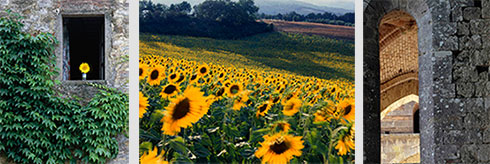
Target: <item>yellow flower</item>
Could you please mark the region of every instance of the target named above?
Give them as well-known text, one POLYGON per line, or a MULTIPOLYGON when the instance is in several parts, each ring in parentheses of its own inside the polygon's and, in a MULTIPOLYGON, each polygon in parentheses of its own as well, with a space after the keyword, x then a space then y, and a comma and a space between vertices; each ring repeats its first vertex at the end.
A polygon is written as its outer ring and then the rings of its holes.
POLYGON ((209 67, 206 65, 201 65, 198 69, 198 75, 203 76, 204 76, 209 73, 209 67))
POLYGON ((169 106, 165 108, 164 116, 161 121, 163 123, 162 130, 164 134, 169 135, 175 135, 181 131, 181 128, 186 128, 192 126, 192 124, 198 121, 203 115, 207 113, 209 107, 206 102, 206 100, 199 88, 196 88, 191 86, 184 91, 184 95, 179 96, 176 98, 170 100, 171 102, 169 106))
POLYGON ((243 87, 241 84, 237 83, 232 83, 232 85, 231 83, 227 89, 226 87, 226 94, 231 97, 238 95, 241 91, 242 93, 243 87))
POLYGON ((301 156, 302 152, 301 149, 305 148, 304 147, 301 135, 297 137, 288 134, 278 133, 271 136, 267 135, 263 136, 265 141, 260 143, 261 147, 255 152, 255 156, 262 159, 262 163, 281 164, 285 164, 287 163, 296 156, 301 156))
POLYGON ((298 112, 302 102, 297 98, 293 98, 286 102, 282 111, 284 115, 288 116, 292 116, 296 113, 298 112))
POLYGON ((86 62, 82 63, 79 67, 80 71, 83 73, 88 73, 90 70, 90 65, 89 67, 88 63, 84 63, 86 62))
MULTIPOLYGON (((355 100, 353 99, 345 99, 341 101, 337 107, 338 107, 337 111, 340 112, 340 116, 342 116, 342 117, 350 122, 354 122, 355 120, 355 100)), ((342 119, 342 123, 345 123, 345 120, 342 119)))
POLYGON ((246 107, 247 106, 246 103, 249 99, 248 94, 250 92, 245 92, 247 91, 240 93, 240 95, 238 95, 234 101, 233 108, 235 110, 239 110, 243 107, 246 107))
POLYGON ((146 108, 147 108, 149 104, 148 103, 148 98, 146 98, 142 92, 139 92, 139 118, 142 118, 146 112, 146 108))
POLYGON ((148 65, 140 63, 139 66, 139 80, 141 80, 145 78, 147 76, 148 72, 148 65))
POLYGON ((163 79, 165 75, 164 74, 164 68, 160 65, 158 65, 150 69, 149 76, 148 80, 147 80, 149 85, 159 85, 160 83, 163 79))
POLYGON ((140 158, 140 163, 143 164, 168 164, 168 162, 164 160, 164 158, 163 156, 165 152, 164 153, 163 149, 159 156, 158 154, 158 150, 156 147, 152 150, 147 151, 149 152, 143 154, 140 158))
POLYGON ((338 155, 344 155, 351 151, 355 149, 355 145, 353 139, 354 138, 350 135, 342 135, 344 136, 340 136, 339 141, 338 139, 337 144, 334 148, 338 150, 338 155))
POLYGON ((256 117, 262 116, 266 116, 265 115, 270 108, 271 108, 272 104, 270 101, 267 101, 265 102, 261 105, 257 107, 256 117))

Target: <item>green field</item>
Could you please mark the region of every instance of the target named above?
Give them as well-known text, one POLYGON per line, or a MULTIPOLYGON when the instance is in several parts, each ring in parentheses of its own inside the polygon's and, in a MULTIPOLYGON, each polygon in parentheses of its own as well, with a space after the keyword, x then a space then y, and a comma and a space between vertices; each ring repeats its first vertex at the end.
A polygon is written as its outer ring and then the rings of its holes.
POLYGON ((313 76, 325 79, 345 79, 349 81, 354 81, 354 43, 351 41, 347 41, 331 39, 319 36, 311 36, 300 34, 290 34, 279 32, 272 32, 244 38, 237 40, 225 40, 193 37, 141 34, 140 37, 140 54, 145 55, 158 55, 180 59, 184 59, 196 61, 237 67, 242 68, 270 71, 308 76, 313 76))

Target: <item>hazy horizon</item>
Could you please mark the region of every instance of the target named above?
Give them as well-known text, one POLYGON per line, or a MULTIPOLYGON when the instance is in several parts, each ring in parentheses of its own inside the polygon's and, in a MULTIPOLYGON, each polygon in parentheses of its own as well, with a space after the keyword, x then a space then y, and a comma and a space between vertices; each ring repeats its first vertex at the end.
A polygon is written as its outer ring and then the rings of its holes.
MULTIPOLYGON (((330 7, 339 8, 350 10, 354 10, 354 0, 292 0, 293 1, 298 1, 311 4, 318 6, 330 7)), ((186 1, 190 3, 192 5, 200 3, 206 0, 151 0, 154 2, 166 4, 182 3, 180 2, 186 1)), ((264 1, 262 0, 254 0, 255 2, 260 1, 264 1)), ((279 0, 270 0, 273 1, 281 1, 279 0)), ((288 0, 284 0, 287 1, 289 1, 288 0)))

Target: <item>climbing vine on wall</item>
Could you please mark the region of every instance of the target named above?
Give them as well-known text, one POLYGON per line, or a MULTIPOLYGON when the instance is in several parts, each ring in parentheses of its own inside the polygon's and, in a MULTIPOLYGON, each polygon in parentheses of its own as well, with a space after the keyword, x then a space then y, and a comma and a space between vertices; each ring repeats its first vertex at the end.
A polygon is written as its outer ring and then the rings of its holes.
POLYGON ((42 33, 35 35, 20 31, 24 24, 19 22, 20 16, 7 11, 8 15, 0 18, 0 153, 16 163, 63 163, 68 162, 75 163, 79 160, 86 163, 105 163, 108 158, 115 158, 118 152, 116 135, 126 131, 128 126, 128 95, 114 89, 99 85, 91 85, 99 89, 98 93, 85 105, 81 105, 77 100, 62 98, 53 88, 56 84, 52 79, 58 74, 55 65, 55 56, 54 51, 57 41, 52 34, 42 33))

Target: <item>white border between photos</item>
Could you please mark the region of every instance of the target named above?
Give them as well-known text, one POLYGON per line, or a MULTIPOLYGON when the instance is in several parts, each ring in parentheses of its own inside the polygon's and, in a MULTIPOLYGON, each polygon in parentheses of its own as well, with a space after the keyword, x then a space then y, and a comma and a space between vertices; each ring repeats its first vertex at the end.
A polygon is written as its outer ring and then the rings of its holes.
POLYGON ((129 164, 139 164, 139 109, 138 111, 139 104, 139 80, 138 76, 139 64, 139 0, 129 0, 129 54, 129 90, 129 99, 130 103, 129 110, 130 108, 129 121, 129 164))
POLYGON ((355 104, 356 108, 355 121, 356 122, 355 127, 355 163, 363 163, 363 113, 363 53, 363 0, 355 0, 355 104))

